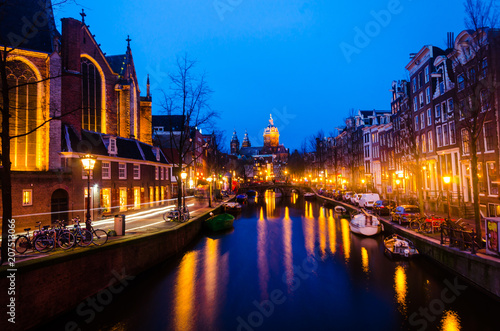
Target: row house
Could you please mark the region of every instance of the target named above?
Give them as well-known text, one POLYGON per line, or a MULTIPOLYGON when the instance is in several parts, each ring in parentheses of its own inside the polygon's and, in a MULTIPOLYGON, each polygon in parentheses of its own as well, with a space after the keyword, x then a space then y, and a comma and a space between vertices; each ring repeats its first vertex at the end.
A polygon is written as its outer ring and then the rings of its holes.
POLYGON ((33 226, 34 221, 61 219, 67 220, 77 215, 84 218, 86 208, 90 205, 93 219, 159 204, 166 196, 163 188, 168 186, 167 174, 171 167, 162 152, 152 146, 152 130, 151 123, 152 99, 148 88, 146 96, 141 96, 129 38, 125 54, 107 57, 86 24, 84 12, 81 20, 62 18, 61 33, 56 29, 51 1, 15 0, 0 8, 0 39, 8 52, 6 72, 10 89, 11 115, 11 136, 19 136, 11 140, 12 186, 13 214, 18 228, 33 226), (90 180, 92 191, 87 193, 88 178, 82 167, 81 156, 90 153, 98 158, 90 180), (47 19, 29 37, 23 38, 26 32, 23 23, 42 14, 47 19))

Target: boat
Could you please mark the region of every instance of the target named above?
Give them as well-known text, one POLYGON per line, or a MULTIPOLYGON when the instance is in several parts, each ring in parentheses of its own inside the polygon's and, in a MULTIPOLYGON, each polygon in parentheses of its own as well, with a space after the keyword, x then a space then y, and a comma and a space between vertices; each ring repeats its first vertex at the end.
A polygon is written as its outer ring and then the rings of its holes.
POLYGON ((310 200, 315 199, 316 195, 315 193, 305 193, 304 195, 304 199, 310 200))
POLYGON ((349 219, 352 217, 345 207, 341 206, 337 206, 334 208, 334 212, 339 215, 340 218, 349 219))
POLYGON ((248 198, 253 198, 257 196, 257 191, 253 190, 248 190, 246 193, 248 198))
POLYGON ((243 194, 245 193, 238 195, 236 197, 237 202, 241 203, 245 203, 246 202, 248 198, 247 194, 243 194))
POLYGON ((394 235, 388 237, 384 240, 384 244, 385 252, 392 257, 400 257, 409 258, 418 255, 419 253, 414 244, 409 240, 396 234, 392 234, 394 235))
POLYGON ((233 215, 227 213, 223 213, 215 216, 213 216, 206 220, 204 224, 206 228, 207 228, 212 231, 221 231, 229 229, 233 227, 233 223, 235 218, 233 215))
POLYGON ((373 236, 379 234, 382 230, 381 224, 378 219, 374 216, 366 213, 362 213, 360 214, 354 215, 349 224, 350 229, 353 233, 360 234, 366 236, 373 236))
POLYGON ((228 203, 224 203, 223 206, 225 212, 233 212, 233 213, 237 212, 241 212, 241 208, 242 208, 241 204, 240 204, 236 202, 226 202, 228 203))

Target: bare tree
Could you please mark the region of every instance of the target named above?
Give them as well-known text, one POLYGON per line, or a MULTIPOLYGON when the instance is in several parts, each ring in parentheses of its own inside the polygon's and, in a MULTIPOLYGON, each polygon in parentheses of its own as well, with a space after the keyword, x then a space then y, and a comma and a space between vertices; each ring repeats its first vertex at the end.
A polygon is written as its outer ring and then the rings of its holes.
POLYGON ((465 23, 470 36, 454 50, 450 55, 457 83, 457 92, 458 102, 454 116, 460 124, 462 143, 462 152, 470 155, 470 168, 472 180, 473 205, 474 209, 476 232, 481 239, 481 223, 478 166, 478 144, 482 136, 485 121, 489 119, 496 121, 495 116, 495 95, 497 84, 494 73, 487 65, 492 63, 494 51, 498 52, 499 41, 498 32, 495 28, 497 23, 498 15, 493 0, 466 0, 464 4, 465 8, 465 23))
POLYGON ((169 75, 170 81, 170 85, 169 90, 163 92, 164 97, 162 107, 172 121, 169 126, 167 134, 169 142, 170 159, 175 163, 175 174, 178 185, 178 206, 182 206, 182 181, 180 174, 184 167, 188 167, 197 160, 191 157, 196 142, 191 136, 191 130, 210 126, 219 115, 209 106, 209 100, 213 92, 207 84, 205 74, 197 75, 195 69, 197 62, 190 59, 186 53, 185 55, 177 59, 177 65, 174 73, 169 75))

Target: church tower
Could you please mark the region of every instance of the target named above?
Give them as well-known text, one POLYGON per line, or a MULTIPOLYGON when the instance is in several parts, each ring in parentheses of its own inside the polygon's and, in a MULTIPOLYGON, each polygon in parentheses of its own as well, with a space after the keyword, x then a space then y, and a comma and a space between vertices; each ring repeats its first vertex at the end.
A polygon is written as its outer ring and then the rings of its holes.
POLYGON ((242 144, 242 148, 251 147, 251 144, 249 140, 248 133, 246 130, 245 133, 244 139, 242 144))
POLYGON ((264 139, 264 148, 277 148, 279 145, 279 133, 278 129, 275 125, 274 127, 274 122, 271 114, 268 127, 265 130, 263 135, 264 139))
POLYGON ((230 144, 230 153, 234 155, 239 153, 239 150, 240 146, 236 131, 237 130, 234 130, 232 138, 230 144))

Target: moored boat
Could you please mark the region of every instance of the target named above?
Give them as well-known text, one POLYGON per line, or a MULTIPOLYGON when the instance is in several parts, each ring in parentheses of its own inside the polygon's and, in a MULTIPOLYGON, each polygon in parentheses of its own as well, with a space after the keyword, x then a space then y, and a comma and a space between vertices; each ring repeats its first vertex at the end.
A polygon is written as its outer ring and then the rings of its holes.
POLYGON ((233 223, 235 218, 233 215, 226 213, 222 214, 221 214, 214 216, 213 216, 205 221, 205 227, 212 231, 220 231, 229 229, 233 227, 233 223))
POLYGON ((409 240, 396 234, 392 234, 394 235, 388 237, 384 239, 384 244, 385 252, 392 257, 400 257, 409 258, 418 255, 419 253, 414 244, 409 240))
POLYGON ((315 199, 316 196, 315 193, 305 193, 304 195, 304 199, 310 200, 315 199))
POLYGON ((381 225, 379 221, 375 216, 365 213, 354 215, 349 224, 350 230, 354 233, 360 234, 366 236, 373 236, 379 234, 381 231, 381 225))
POLYGON ((350 213, 349 213, 345 207, 341 206, 336 206, 334 209, 335 213, 339 215, 339 217, 346 219, 350 219, 351 217, 350 213))
POLYGON ((233 212, 233 213, 237 212, 241 212, 241 208, 242 208, 241 204, 240 204, 236 202, 226 202, 228 203, 224 203, 223 206, 225 212, 233 212))
POLYGON ((248 198, 247 194, 243 194, 245 193, 238 195, 236 197, 237 202, 241 203, 245 203, 246 202, 248 198))

